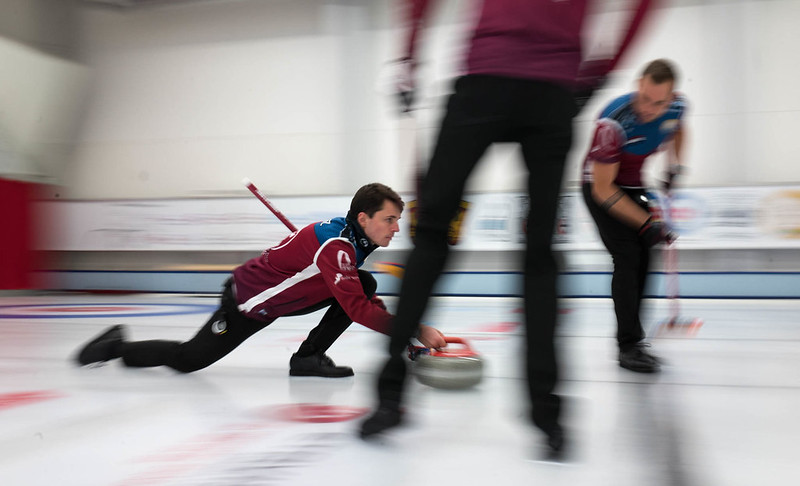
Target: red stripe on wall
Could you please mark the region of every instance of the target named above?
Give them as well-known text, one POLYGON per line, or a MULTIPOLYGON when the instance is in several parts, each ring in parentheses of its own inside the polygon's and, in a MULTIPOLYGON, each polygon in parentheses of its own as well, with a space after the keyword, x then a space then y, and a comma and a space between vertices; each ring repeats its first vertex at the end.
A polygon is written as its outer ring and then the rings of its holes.
POLYGON ((32 275, 35 268, 35 255, 34 251, 35 231, 35 224, 33 216, 33 202, 37 185, 25 182, 5 179, 0 179, 0 289, 29 289, 33 287, 33 280, 32 275))

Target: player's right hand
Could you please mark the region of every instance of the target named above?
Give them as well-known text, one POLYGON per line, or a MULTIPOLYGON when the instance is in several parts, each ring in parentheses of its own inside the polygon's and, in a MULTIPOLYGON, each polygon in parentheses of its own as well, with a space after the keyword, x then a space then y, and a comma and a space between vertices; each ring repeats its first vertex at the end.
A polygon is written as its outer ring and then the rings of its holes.
POLYGON ((643 242, 649 247, 652 247, 659 243, 666 242, 664 243, 670 244, 674 242, 678 236, 670 226, 665 223, 658 221, 653 221, 652 218, 649 218, 640 228, 638 233, 643 242))
POLYGON ((670 193, 675 186, 675 182, 679 175, 681 175, 683 171, 683 167, 679 165, 670 165, 666 173, 663 181, 661 181, 662 188, 666 193, 670 193))
POLYGON ((425 347, 437 349, 447 346, 447 343, 443 334, 437 329, 424 324, 420 324, 419 337, 417 338, 425 347))

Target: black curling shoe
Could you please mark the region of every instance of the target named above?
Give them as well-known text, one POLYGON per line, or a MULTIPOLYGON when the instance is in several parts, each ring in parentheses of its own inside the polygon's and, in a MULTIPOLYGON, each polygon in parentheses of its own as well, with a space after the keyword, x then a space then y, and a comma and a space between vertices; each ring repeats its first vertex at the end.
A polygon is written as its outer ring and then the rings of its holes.
POLYGON ((337 366, 331 358, 324 353, 314 354, 309 356, 301 357, 294 353, 290 361, 290 376, 314 376, 332 378, 348 377, 354 375, 352 368, 345 366, 337 366))
POLYGON ((87 365, 93 363, 107 361, 118 357, 117 345, 124 340, 124 325, 115 325, 106 330, 84 346, 80 351, 76 357, 76 361, 81 365, 87 365))
POLYGON ((660 371, 660 360, 646 351, 645 350, 646 344, 639 343, 631 348, 624 351, 620 351, 619 356, 619 363, 621 367, 635 372, 644 373, 655 373, 660 371))

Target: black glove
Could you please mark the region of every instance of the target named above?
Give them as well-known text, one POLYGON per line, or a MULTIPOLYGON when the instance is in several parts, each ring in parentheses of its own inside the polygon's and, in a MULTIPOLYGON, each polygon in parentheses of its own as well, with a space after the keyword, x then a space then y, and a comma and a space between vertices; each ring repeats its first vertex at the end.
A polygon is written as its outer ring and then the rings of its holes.
POLYGON ((401 108, 403 113, 407 113, 411 111, 415 95, 414 73, 415 69, 414 60, 410 58, 403 58, 395 61, 395 89, 398 95, 401 108))
POLYGON ((591 98, 596 90, 602 87, 605 83, 613 60, 607 59, 596 60, 584 61, 579 68, 574 95, 577 110, 579 114, 591 98))
POLYGON ((652 218, 648 218, 646 222, 641 226, 638 232, 639 236, 648 247, 652 247, 659 243, 663 242, 670 244, 676 240, 678 236, 668 224, 657 221, 653 221, 652 218))

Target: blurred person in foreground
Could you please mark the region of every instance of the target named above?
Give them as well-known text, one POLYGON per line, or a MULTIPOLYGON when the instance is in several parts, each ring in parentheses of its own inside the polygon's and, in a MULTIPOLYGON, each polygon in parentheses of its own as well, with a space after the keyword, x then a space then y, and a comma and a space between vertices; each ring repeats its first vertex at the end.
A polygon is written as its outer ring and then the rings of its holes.
POLYGON ((620 366, 636 372, 651 373, 660 371, 660 361, 646 350, 645 335, 640 319, 641 304, 649 268, 651 247, 660 243, 671 243, 677 236, 668 225, 653 218, 649 210, 648 192, 642 180, 642 168, 647 158, 663 147, 668 151, 669 164, 663 188, 669 192, 682 168, 682 149, 684 145, 684 116, 687 102, 682 95, 675 92, 676 72, 671 62, 659 58, 646 65, 639 80, 636 91, 617 97, 603 109, 597 120, 591 147, 584 162, 582 191, 584 200, 596 224, 602 241, 612 257, 614 265, 611 290, 617 322, 617 336, 620 366))
MULTIPOLYGON (((554 392, 558 376, 554 338, 557 318, 556 265, 551 247, 565 160, 572 143, 573 119, 629 45, 652 1, 640 0, 614 59, 582 63, 582 36, 589 0, 485 0, 476 2, 481 11, 472 35, 465 65, 466 74, 456 79, 426 175, 420 186, 418 220, 415 230, 415 247, 407 260, 396 316, 392 324, 389 357, 378 379, 378 409, 362 423, 360 433, 364 439, 401 424, 406 367, 403 354, 408 339, 416 333, 435 283, 444 268, 449 251, 447 240, 450 221, 456 216, 467 179, 489 146, 497 142, 519 142, 529 174, 527 185, 530 205, 527 220, 527 246, 524 264, 524 294, 526 345, 525 360, 532 421, 546 436, 547 456, 557 460, 563 458, 565 439, 560 421, 561 399, 554 392)), ((431 10, 430 0, 407 1, 410 14, 405 55, 400 64, 407 70, 397 86, 405 103, 413 101, 414 69, 418 65, 416 40, 426 14, 431 10)))
MULTIPOLYGON (((328 349, 353 321, 386 334, 392 317, 379 297, 374 295, 378 284, 369 272, 359 269, 369 254, 379 247, 387 247, 397 232, 404 202, 391 188, 379 183, 371 183, 360 188, 353 197, 347 216, 311 224, 286 237, 282 242, 236 268, 224 284, 219 307, 192 339, 185 342, 163 340, 127 341, 123 325, 113 326, 84 346, 75 358, 82 365, 120 358, 127 367, 151 367, 164 365, 186 374, 209 366, 228 354, 248 338, 281 317, 308 314, 327 307, 327 312, 290 359, 290 376, 351 377, 354 371, 348 366, 337 366, 326 353, 328 349)), ((438 348, 446 345, 441 332, 422 324, 416 338, 426 347, 438 348)))

